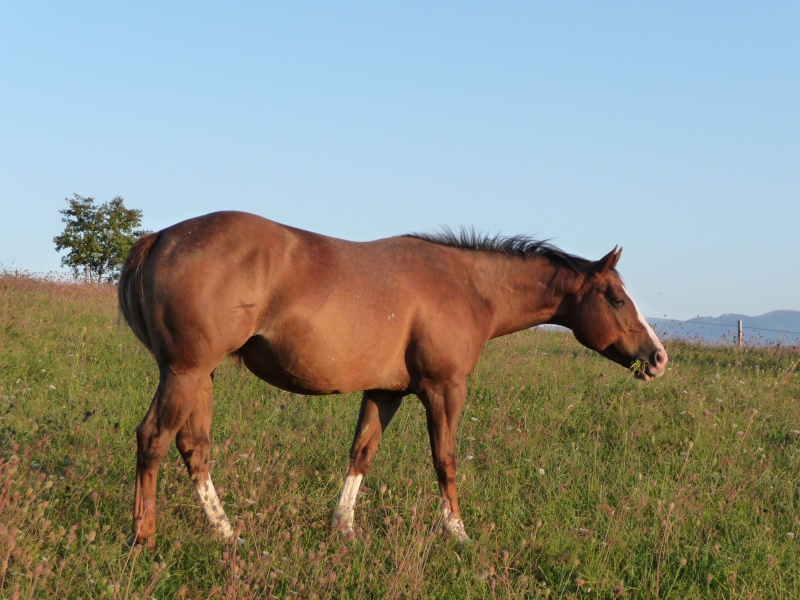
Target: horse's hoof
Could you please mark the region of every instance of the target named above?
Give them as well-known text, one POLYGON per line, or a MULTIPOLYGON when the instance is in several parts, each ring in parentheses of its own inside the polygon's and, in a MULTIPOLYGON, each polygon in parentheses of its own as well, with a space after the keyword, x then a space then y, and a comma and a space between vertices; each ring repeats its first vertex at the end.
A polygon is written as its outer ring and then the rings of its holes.
POLYGON ((445 535, 462 544, 467 544, 472 543, 472 539, 467 534, 462 520, 459 518, 445 518, 443 527, 445 535))
POLYGON ((353 540, 356 536, 354 525, 354 520, 352 514, 342 514, 338 512, 335 512, 332 521, 333 531, 338 532, 348 540, 353 540))
POLYGON ((464 532, 463 535, 459 536, 455 536, 456 541, 457 541, 462 544, 472 544, 473 540, 464 532))
POLYGON ((338 524, 334 524, 333 531, 341 535, 347 539, 345 540, 351 541, 356 537, 356 533, 354 529, 351 525, 345 525, 343 522, 338 524))
POLYGON ((474 543, 473 541, 468 535, 465 531, 458 532, 449 529, 443 526, 442 531, 442 535, 446 538, 448 538, 460 544, 466 545, 474 543))
POLYGON ((138 547, 144 547, 148 550, 155 550, 155 535, 148 537, 150 538, 142 539, 137 536, 132 534, 126 540, 126 546, 130 549, 138 547))

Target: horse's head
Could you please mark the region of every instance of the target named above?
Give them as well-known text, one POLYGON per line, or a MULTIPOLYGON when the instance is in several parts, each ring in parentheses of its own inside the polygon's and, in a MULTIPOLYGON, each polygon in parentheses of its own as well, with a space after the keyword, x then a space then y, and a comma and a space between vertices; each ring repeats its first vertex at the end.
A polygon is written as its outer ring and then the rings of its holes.
POLYGON ((622 281, 615 269, 621 255, 621 249, 615 248, 608 255, 586 267, 585 277, 576 292, 567 296, 557 315, 558 321, 570 327, 578 341, 609 359, 633 371, 635 377, 647 381, 664 374, 668 360, 667 352, 628 294, 622 281))

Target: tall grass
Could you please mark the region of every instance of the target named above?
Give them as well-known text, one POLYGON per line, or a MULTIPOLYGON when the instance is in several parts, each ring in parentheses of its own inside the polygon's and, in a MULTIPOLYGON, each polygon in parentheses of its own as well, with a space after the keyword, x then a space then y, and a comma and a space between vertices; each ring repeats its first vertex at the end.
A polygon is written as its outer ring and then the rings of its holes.
POLYGON ((409 396, 388 431, 355 508, 359 536, 349 542, 330 530, 330 517, 344 476, 359 400, 358 396, 307 398, 272 388, 232 364, 223 364, 216 374, 212 457, 214 482, 247 543, 240 548, 211 539, 184 467, 174 447, 162 465, 159 482, 157 547, 153 552, 127 544, 131 517, 136 427, 146 410, 158 378, 153 360, 125 328, 118 328, 114 288, 49 282, 5 274, 0 283, 0 597, 19 598, 308 598, 349 597, 526 598, 800 598, 800 375, 797 368, 800 353, 787 348, 740 351, 677 343, 668 347, 672 367, 662 379, 645 385, 561 333, 530 331, 492 341, 472 377, 458 440, 459 490, 466 526, 475 543, 463 547, 441 536, 438 495, 421 404, 409 396))

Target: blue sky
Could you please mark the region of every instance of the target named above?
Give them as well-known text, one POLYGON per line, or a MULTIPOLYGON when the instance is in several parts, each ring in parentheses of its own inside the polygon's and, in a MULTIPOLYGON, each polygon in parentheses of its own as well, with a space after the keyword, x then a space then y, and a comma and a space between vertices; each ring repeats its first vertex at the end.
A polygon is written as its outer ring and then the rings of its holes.
POLYGON ((800 2, 553 3, 306 3, 3 3, 0 13, 0 198, 0 267, 41 272, 61 269, 52 240, 63 228, 58 212, 73 193, 106 201, 120 194, 128 207, 143 209, 145 227, 155 230, 192 216, 220 209, 246 210, 295 226, 357 241, 463 224, 493 233, 530 233, 588 258, 599 258, 618 243, 625 247, 619 270, 646 316, 675 318, 800 308, 800 2))

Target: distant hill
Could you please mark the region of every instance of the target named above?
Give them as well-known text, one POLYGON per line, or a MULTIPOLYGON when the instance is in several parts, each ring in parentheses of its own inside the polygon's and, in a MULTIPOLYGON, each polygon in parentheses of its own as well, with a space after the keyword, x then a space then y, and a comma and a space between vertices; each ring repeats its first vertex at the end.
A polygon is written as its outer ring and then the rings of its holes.
POLYGON ((727 314, 716 317, 698 317, 685 321, 679 321, 660 319, 647 319, 659 335, 665 338, 677 338, 713 344, 734 344, 737 336, 737 324, 740 319, 743 323, 745 345, 770 345, 779 344, 800 346, 800 311, 790 310, 778 310, 758 316, 752 316, 737 314, 727 314))

